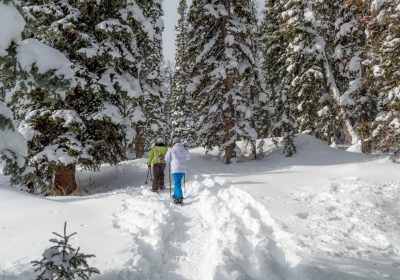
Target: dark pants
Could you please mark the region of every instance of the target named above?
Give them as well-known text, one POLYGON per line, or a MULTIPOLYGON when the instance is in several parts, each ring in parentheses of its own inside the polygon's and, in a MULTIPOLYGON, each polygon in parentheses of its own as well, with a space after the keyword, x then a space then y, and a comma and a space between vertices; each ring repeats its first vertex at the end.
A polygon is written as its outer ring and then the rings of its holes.
POLYGON ((153 191, 157 191, 162 188, 164 188, 164 171, 166 164, 164 163, 153 164, 153 172, 154 176, 152 184, 152 189, 153 191))

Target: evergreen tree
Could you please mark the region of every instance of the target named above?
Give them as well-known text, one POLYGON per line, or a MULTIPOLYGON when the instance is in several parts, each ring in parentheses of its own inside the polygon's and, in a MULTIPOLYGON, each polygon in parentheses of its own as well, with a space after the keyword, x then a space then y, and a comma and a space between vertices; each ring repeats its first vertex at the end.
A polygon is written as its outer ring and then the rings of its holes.
POLYGON ((263 45, 263 69, 264 79, 271 94, 270 101, 273 111, 273 120, 272 135, 279 136, 283 136, 284 148, 284 154, 289 157, 293 155, 296 150, 294 145, 295 125, 294 119, 291 115, 291 106, 294 96, 294 91, 288 91, 289 87, 288 80, 284 78, 288 76, 286 65, 286 56, 288 48, 288 43, 285 39, 285 32, 283 21, 283 14, 284 8, 281 1, 271 0, 266 2, 264 18, 261 30, 262 37, 261 38, 263 45), (293 96, 288 96, 289 93, 293 96))
POLYGON ((335 81, 340 98, 337 102, 340 109, 337 116, 338 122, 343 124, 341 135, 336 135, 342 142, 345 135, 350 143, 358 145, 361 141, 364 152, 368 152, 368 143, 369 133, 368 124, 372 119, 375 113, 374 106, 374 98, 367 91, 363 81, 363 69, 361 64, 362 60, 365 56, 365 35, 364 26, 360 21, 365 11, 365 3, 358 1, 349 1, 341 2, 330 0, 315 4, 315 8, 317 12, 320 24, 319 32, 326 42, 326 56, 332 71, 332 77, 335 81), (353 127, 354 134, 350 133, 353 127))
POLYGON ((367 1, 369 4, 369 12, 370 20, 367 26, 367 45, 369 52, 365 63, 368 67, 366 80, 368 87, 373 95, 377 98, 377 109, 378 113, 373 123, 373 131, 372 136, 374 149, 383 152, 388 152, 394 154, 400 149, 400 59, 399 51, 400 47, 400 10, 397 1, 367 1))
POLYGON ((45 45, 34 39, 26 39, 16 44, 12 44, 2 62, 2 69, 3 83, 9 92, 6 99, 16 118, 20 122, 19 129, 28 140, 28 164, 22 169, 11 169, 11 182, 15 184, 21 184, 33 192, 47 193, 54 177, 61 168, 71 164, 71 157, 66 149, 70 146, 72 151, 76 150, 75 133, 80 127, 79 118, 75 119, 74 111, 62 110, 55 104, 59 101, 58 106, 64 100, 74 82, 73 74, 68 59, 59 52, 45 45))
MULTIPOLYGON (((282 32, 283 40, 287 42, 286 52, 284 49, 283 58, 284 64, 281 79, 284 83, 279 86, 286 91, 283 97, 286 96, 291 103, 291 108, 298 122, 300 132, 305 131, 309 132, 322 139, 329 141, 333 130, 331 126, 335 113, 331 96, 325 78, 323 57, 321 53, 321 48, 325 48, 324 43, 320 38, 314 24, 313 11, 310 3, 302 1, 295 0, 282 2, 284 9, 281 13, 282 21, 282 32)), ((283 112, 286 110, 279 110, 283 112)))
POLYGON ((136 127, 136 141, 135 145, 136 157, 140 159, 143 155, 146 144, 148 146, 159 137, 163 138, 165 133, 163 129, 165 126, 165 117, 163 114, 163 109, 164 97, 161 91, 162 78, 161 73, 161 66, 163 61, 162 52, 162 41, 163 23, 162 19, 163 13, 161 0, 135 0, 135 4, 133 0, 127 2, 132 3, 133 7, 132 16, 135 22, 134 29, 137 35, 137 43, 138 49, 141 59, 139 65, 139 81, 142 92, 140 100, 141 107, 143 108, 144 118, 136 127))
POLYGON ((21 40, 21 35, 25 25, 25 21, 20 13, 16 4, 12 1, 0 1, 0 16, 10 24, 11 24, 13 30, 6 30, 9 31, 0 33, 0 159, 5 162, 3 174, 8 175, 15 173, 18 173, 25 163, 25 158, 27 155, 27 146, 25 138, 18 132, 15 120, 11 111, 5 104, 6 83, 4 75, 2 73, 8 71, 7 66, 11 58, 7 54, 10 47, 15 49, 15 44, 21 40))
POLYGON ((180 0, 178 8, 179 19, 175 30, 177 31, 176 44, 175 67, 172 79, 172 129, 173 135, 181 138, 185 140, 188 146, 193 147, 198 145, 199 143, 196 133, 195 125, 196 119, 195 117, 196 113, 196 109, 193 103, 193 99, 187 91, 186 88, 189 82, 188 71, 190 69, 190 65, 188 49, 188 40, 187 5, 185 0, 180 0))
POLYGON ((17 131, 16 125, 11 111, 6 106, 1 100, 0 103, 0 159, 4 161, 5 163, 3 174, 8 175, 14 174, 19 172, 24 167, 25 163, 25 158, 27 155, 27 146, 25 138, 17 131))
POLYGON ((70 240, 77 232, 67 235, 66 228, 67 223, 65 221, 63 235, 54 232, 52 233, 61 239, 54 238, 49 240, 56 245, 44 250, 43 257, 40 261, 33 261, 33 266, 36 267, 35 272, 41 272, 36 278, 36 280, 70 280, 78 278, 85 280, 90 279, 91 275, 100 273, 98 269, 89 266, 87 262, 87 258, 95 257, 95 255, 87 255, 80 252, 80 248, 76 249, 70 244, 70 240))
POLYGON ((63 185, 67 180, 68 188, 60 193, 69 193, 74 189, 75 181, 74 177, 76 164, 81 164, 85 167, 96 169, 102 162, 117 163, 126 156, 126 145, 133 135, 131 128, 143 114, 139 105, 140 87, 138 79, 137 55, 135 34, 132 30, 129 13, 136 12, 133 6, 129 6, 123 1, 87 1, 78 3, 63 1, 47 4, 43 1, 27 1, 25 10, 30 20, 29 32, 36 38, 62 51, 74 65, 71 76, 75 76, 75 82, 72 86, 48 77, 42 77, 43 82, 37 95, 15 92, 11 101, 13 110, 23 119, 34 108, 39 108, 38 113, 28 124, 38 132, 30 141, 30 165, 35 167, 25 181, 31 184, 30 189, 38 192, 51 193, 54 187, 52 183, 55 175, 55 185, 63 185), (26 107, 29 102, 21 102, 25 98, 32 99, 30 107, 26 107), (48 122, 54 120, 54 124, 43 127, 48 122), (61 158, 69 160, 61 163, 61 158), (38 114, 43 109, 46 113, 38 114), (61 156, 61 151, 67 155, 61 156), (23 108, 17 104, 23 104, 23 108))
POLYGON ((164 99, 163 114, 165 117, 165 128, 164 126, 165 135, 164 139, 165 143, 171 143, 172 139, 172 116, 171 118, 172 112, 172 85, 173 67, 171 63, 169 62, 165 62, 162 68, 162 75, 163 81, 161 89, 165 97, 164 99))
POLYGON ((258 85, 255 63, 254 39, 256 26, 255 17, 249 1, 239 1, 217 0, 210 1, 198 0, 193 2, 190 8, 188 18, 189 28, 188 37, 191 66, 191 82, 187 88, 194 98, 199 115, 197 126, 202 145, 208 149, 218 146, 224 154, 225 163, 230 163, 235 151, 236 141, 241 139, 254 142, 257 136, 253 125, 255 93, 254 87, 258 85))
MULTIPOLYGON (((275 104, 285 104, 279 100, 280 95, 289 103, 288 108, 276 110, 275 115, 290 111, 297 118, 299 132, 306 131, 329 143, 333 140, 345 138, 342 135, 347 135, 350 143, 355 144, 361 139, 355 128, 358 124, 352 116, 357 109, 358 114, 362 114, 364 104, 345 103, 350 100, 349 94, 353 94, 355 100, 360 103, 365 102, 365 91, 359 88, 353 90, 359 81, 360 67, 357 73, 355 65, 361 61, 355 56, 360 55, 360 49, 351 50, 353 55, 346 63, 354 67, 346 72, 335 71, 335 62, 332 57, 335 43, 340 46, 340 40, 346 41, 335 33, 335 22, 340 31, 344 21, 350 20, 348 18, 336 20, 332 15, 337 15, 340 9, 349 8, 334 1, 317 1, 281 0, 269 2, 265 23, 266 41, 270 37, 271 41, 266 43, 266 54, 264 72, 268 75, 268 68, 272 74, 271 78, 267 78, 275 83, 271 93, 275 104), (280 94, 278 89, 285 89, 285 94, 280 94), (352 77, 348 74, 352 71, 352 77)), ((358 46, 362 48, 362 41, 360 41, 358 46)))

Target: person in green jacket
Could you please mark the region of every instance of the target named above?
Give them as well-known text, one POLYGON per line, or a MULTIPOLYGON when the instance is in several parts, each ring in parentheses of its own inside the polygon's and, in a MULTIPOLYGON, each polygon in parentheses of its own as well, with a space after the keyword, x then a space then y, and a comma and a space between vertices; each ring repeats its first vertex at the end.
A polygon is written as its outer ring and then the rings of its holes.
POLYGON ((165 188, 164 185, 164 170, 166 165, 165 156, 168 150, 168 149, 161 138, 159 138, 156 142, 153 147, 149 153, 148 162, 148 166, 150 169, 152 165, 153 167, 153 171, 154 179, 153 177, 152 187, 151 191, 156 192, 158 192, 159 189, 162 190, 165 188))

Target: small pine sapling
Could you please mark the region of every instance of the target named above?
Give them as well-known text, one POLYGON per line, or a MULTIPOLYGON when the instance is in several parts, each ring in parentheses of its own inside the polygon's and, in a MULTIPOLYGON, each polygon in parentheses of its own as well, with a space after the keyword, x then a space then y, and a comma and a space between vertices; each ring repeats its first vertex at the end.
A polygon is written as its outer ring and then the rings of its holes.
POLYGON ((32 261, 34 267, 39 267, 34 270, 41 273, 36 278, 36 280, 67 280, 79 278, 80 279, 88 280, 92 274, 100 274, 99 270, 88 265, 87 260, 88 258, 95 257, 95 255, 86 255, 79 252, 80 248, 74 249, 69 243, 70 238, 78 233, 75 232, 67 236, 66 229, 67 223, 65 221, 63 235, 53 232, 53 234, 61 238, 61 239, 54 238, 49 241, 57 244, 49 248, 44 251, 42 260, 38 261, 32 261))

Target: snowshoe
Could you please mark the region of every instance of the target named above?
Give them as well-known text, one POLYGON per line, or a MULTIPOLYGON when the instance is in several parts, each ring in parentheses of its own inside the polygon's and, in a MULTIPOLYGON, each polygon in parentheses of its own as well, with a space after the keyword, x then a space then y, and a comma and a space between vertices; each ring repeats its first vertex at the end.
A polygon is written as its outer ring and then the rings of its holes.
POLYGON ((180 205, 183 205, 183 198, 174 198, 174 202, 173 200, 174 204, 180 205))

